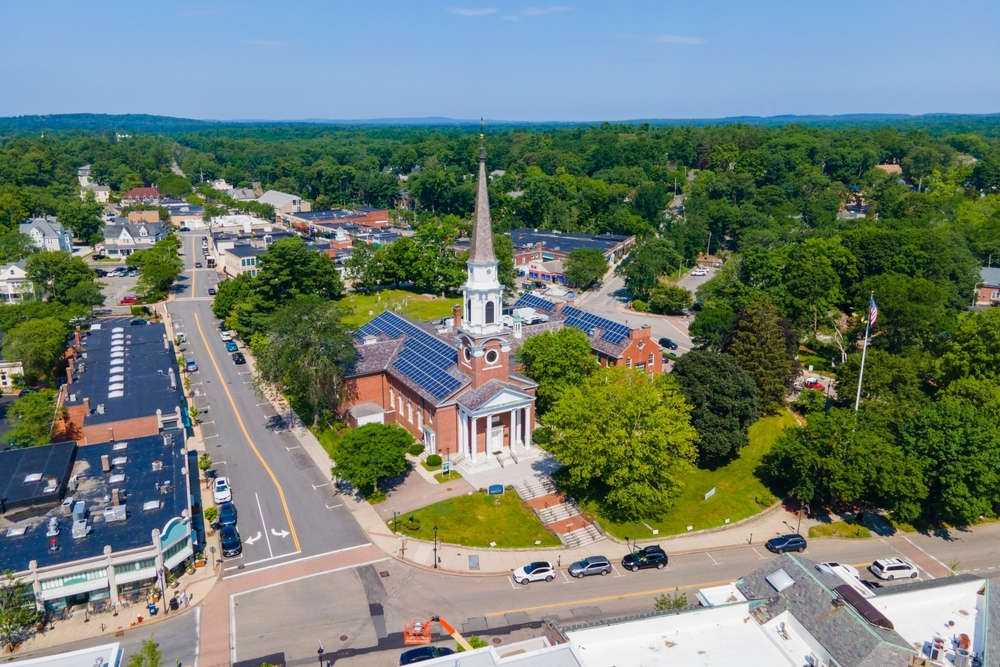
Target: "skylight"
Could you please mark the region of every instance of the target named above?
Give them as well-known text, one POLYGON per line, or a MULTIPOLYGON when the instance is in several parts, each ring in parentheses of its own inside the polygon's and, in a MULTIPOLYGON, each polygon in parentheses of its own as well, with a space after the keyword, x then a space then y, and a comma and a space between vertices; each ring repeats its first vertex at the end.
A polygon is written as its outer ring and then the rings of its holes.
POLYGON ((33 473, 25 476, 24 483, 28 483, 40 481, 42 478, 42 473, 33 473))
POLYGON ((790 577, 784 569, 780 569, 766 577, 766 581, 779 593, 794 585, 795 581, 790 577))

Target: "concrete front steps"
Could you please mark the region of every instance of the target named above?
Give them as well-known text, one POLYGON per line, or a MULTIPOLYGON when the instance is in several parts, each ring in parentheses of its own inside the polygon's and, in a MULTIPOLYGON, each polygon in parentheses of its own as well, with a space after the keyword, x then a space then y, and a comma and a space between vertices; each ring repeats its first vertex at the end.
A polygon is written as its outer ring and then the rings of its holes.
POLYGON ((604 537, 594 525, 588 523, 582 528, 560 535, 560 539, 567 548, 575 548, 587 545, 602 540, 604 537))

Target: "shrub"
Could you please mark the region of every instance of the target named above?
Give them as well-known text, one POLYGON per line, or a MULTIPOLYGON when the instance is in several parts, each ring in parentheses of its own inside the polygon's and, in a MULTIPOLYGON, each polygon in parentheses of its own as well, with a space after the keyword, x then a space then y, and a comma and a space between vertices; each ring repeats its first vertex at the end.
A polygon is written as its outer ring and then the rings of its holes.
POLYGON ((210 524, 214 522, 218 517, 218 509, 215 507, 207 507, 204 511, 203 515, 206 522, 210 524))
POLYGON ((634 299, 631 303, 633 309, 637 312, 647 312, 647 306, 646 302, 638 299, 634 299))
POLYGON ((688 606, 688 602, 685 594, 680 592, 676 588, 674 594, 661 594, 654 599, 654 607, 656 611, 664 611, 676 609, 682 609, 688 606))
POLYGON ((424 450, 424 445, 419 443, 415 443, 408 450, 410 455, 415 456, 419 456, 424 450))
POLYGON ((131 308, 131 312, 132 316, 136 317, 140 317, 144 315, 144 311, 142 306, 133 305, 131 308))
MULTIPOLYGON (((471 635, 468 640, 469 645, 471 646, 473 650, 489 646, 489 643, 485 640, 475 635, 471 635)), ((460 645, 457 648, 457 652, 464 652, 466 649, 460 645)))
POLYGON ((442 457, 437 454, 432 454, 427 457, 426 462, 428 466, 432 467, 436 467, 442 465, 442 457))
POLYGON ((793 407, 801 414, 806 415, 824 411, 826 400, 822 392, 811 389, 806 389, 801 392, 797 400, 793 403, 793 407))

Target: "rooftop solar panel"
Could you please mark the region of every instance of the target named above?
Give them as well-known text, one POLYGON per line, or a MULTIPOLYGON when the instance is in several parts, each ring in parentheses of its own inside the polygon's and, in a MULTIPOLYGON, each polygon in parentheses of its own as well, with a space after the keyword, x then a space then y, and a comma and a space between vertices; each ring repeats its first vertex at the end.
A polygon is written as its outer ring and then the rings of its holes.
POLYGON ((518 299, 513 308, 530 307, 547 312, 551 312, 555 305, 554 303, 530 293, 524 295, 518 299))

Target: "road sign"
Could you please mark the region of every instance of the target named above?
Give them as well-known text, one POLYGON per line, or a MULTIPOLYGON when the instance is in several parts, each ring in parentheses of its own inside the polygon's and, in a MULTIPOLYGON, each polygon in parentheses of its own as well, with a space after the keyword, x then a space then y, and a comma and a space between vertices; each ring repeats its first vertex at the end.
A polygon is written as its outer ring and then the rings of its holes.
POLYGON ((442 473, 447 475, 450 471, 450 461, 445 460, 447 461, 442 462, 442 473))

